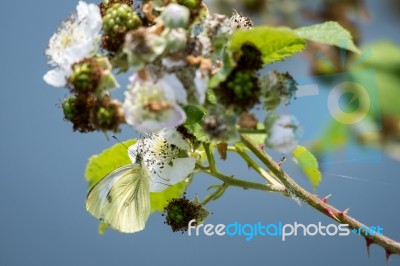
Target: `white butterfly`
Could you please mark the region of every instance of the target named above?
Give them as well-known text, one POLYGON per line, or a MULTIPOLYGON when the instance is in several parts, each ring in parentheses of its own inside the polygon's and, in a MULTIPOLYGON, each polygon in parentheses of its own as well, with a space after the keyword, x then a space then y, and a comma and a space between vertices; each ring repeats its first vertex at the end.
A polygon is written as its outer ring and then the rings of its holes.
POLYGON ((129 148, 129 156, 134 163, 129 165, 123 166, 111 172, 89 190, 86 201, 86 207, 87 211, 110 227, 125 233, 133 233, 144 229, 145 225, 150 214, 150 192, 159 192, 170 186, 183 180, 193 171, 195 164, 195 159, 191 157, 180 158, 181 152, 189 149, 188 143, 184 141, 178 132, 174 129, 164 129, 145 138, 129 148))
POLYGON ((94 216, 111 227, 119 231, 126 233, 131 233, 139 231, 143 229, 150 214, 149 174, 147 173, 147 169, 143 166, 142 155, 137 155, 137 160, 135 164, 123 166, 113 171, 91 189, 88 193, 86 203, 86 209, 94 216))

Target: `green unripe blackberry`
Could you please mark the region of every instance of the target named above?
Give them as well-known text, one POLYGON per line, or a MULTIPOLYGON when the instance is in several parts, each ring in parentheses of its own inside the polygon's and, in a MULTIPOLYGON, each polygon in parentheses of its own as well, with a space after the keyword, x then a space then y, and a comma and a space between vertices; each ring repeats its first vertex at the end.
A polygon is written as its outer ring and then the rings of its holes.
POLYGON ((75 97, 68 97, 70 98, 66 98, 62 104, 62 107, 65 119, 71 121, 75 115, 76 115, 77 111, 75 107, 76 99, 75 97))
POLYGON ((89 58, 90 59, 85 59, 77 63, 72 66, 72 73, 68 80, 69 86, 71 88, 72 92, 81 93, 95 92, 98 88, 101 82, 102 72, 102 68, 100 64, 95 59, 89 58))
POLYGON ((96 130, 93 126, 90 121, 90 112, 94 106, 95 101, 96 101, 94 97, 88 94, 78 94, 78 95, 65 99, 62 105, 63 110, 65 119, 69 121, 73 124, 73 129, 74 131, 78 130, 79 132, 84 133, 90 132, 96 130))
POLYGON ((104 107, 100 107, 98 111, 97 109, 97 118, 101 124, 110 124, 111 120, 112 116, 113 118, 112 110, 110 110, 104 107))
POLYGON ((111 130, 109 131, 118 132, 120 124, 124 122, 124 118, 123 111, 121 105, 117 100, 113 100, 108 96, 104 96, 103 98, 97 101, 93 109, 91 110, 90 119, 91 124, 98 130, 106 131, 111 130))
POLYGON ((133 0, 104 0, 103 2, 99 4, 100 12, 101 12, 101 16, 104 17, 106 13, 107 10, 115 4, 118 3, 125 4, 129 6, 133 6, 133 0))
POLYGON ((260 87, 258 83, 258 79, 256 76, 256 72, 251 70, 246 70, 236 67, 231 73, 224 82, 223 82, 215 89, 215 93, 217 97, 219 102, 225 106, 225 107, 232 108, 239 113, 243 111, 250 110, 253 106, 259 102, 260 91, 260 87))
POLYGON ((254 85, 252 81, 253 76, 253 72, 237 72, 237 74, 233 76, 232 80, 228 80, 227 87, 232 90, 233 90, 236 96, 240 99, 250 96, 252 92, 254 85))
POLYGON ((103 29, 106 34, 111 36, 120 34, 125 33, 138 27, 141 25, 141 21, 138 15, 133 11, 132 7, 125 4, 117 3, 107 9, 105 16, 103 18, 103 29))

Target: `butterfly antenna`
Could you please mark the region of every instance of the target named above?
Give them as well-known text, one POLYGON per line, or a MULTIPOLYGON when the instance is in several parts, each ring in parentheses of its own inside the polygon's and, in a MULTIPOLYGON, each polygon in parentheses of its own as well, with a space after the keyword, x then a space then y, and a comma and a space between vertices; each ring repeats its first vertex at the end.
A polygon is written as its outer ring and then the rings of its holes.
POLYGON ((112 139, 113 138, 125 147, 128 151, 129 152, 130 152, 134 155, 136 156, 136 154, 132 151, 122 142, 114 135, 112 135, 112 139))

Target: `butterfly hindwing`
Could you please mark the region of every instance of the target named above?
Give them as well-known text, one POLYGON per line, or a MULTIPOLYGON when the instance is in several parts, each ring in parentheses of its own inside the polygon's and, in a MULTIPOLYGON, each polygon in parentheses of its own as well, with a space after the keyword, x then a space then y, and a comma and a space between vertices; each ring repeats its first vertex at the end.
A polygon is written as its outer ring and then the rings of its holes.
POLYGON ((120 167, 109 174, 92 188, 88 194, 86 202, 86 209, 94 216, 118 231, 129 233, 137 232, 143 229, 150 214, 150 206, 149 179, 147 171, 139 164, 134 164, 120 167))

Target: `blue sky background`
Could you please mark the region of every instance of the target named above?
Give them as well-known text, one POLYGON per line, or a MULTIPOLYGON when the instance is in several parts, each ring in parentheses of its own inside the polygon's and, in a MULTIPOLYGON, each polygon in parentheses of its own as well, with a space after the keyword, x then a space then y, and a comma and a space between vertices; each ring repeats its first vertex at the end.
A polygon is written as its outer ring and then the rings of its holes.
MULTIPOLYGON (((62 111, 58 106, 67 94, 67 90, 50 87, 43 82, 42 76, 48 69, 44 53, 47 43, 60 21, 74 11, 77 1, 60 1, 39 0, 35 1, 3 1, 0 19, 1 31, 0 51, 2 61, 0 74, 2 94, 0 108, 0 118, 1 132, 0 145, 2 156, 0 163, 0 265, 175 265, 384 265, 384 250, 372 245, 371 258, 367 258, 364 239, 356 236, 340 237, 293 237, 284 242, 275 238, 259 237, 247 242, 243 237, 189 237, 185 234, 174 233, 164 224, 160 214, 152 214, 144 231, 131 235, 126 235, 109 230, 102 237, 97 234, 98 221, 85 211, 84 203, 87 187, 83 174, 88 157, 112 145, 100 133, 85 135, 72 132, 71 125, 62 119, 62 111)), ((331 203, 341 209, 350 208, 353 216, 369 225, 380 225, 390 237, 400 240, 399 193, 398 195, 400 163, 384 156, 378 162, 370 164, 340 163, 329 172, 367 179, 371 182, 354 181, 327 175, 316 193, 322 196, 332 193, 331 203)), ((279 195, 231 188, 219 201, 210 203, 208 207, 214 214, 206 221, 213 224, 238 222, 247 223, 301 222, 305 224, 322 222, 326 224, 334 222, 305 205, 300 206, 294 201, 279 195)), ((399 20, 389 7, 387 1, 366 1, 373 15, 373 20, 362 28, 364 42, 385 38, 399 42, 398 26, 399 20)), ((297 56, 291 60, 268 67, 288 71, 295 75, 308 75, 304 57, 297 56)), ((244 164, 232 157, 229 161, 222 164, 223 170, 241 177, 256 177, 244 164)), ((208 176, 198 176, 187 193, 190 198, 196 193, 204 198, 207 186, 217 182, 208 176)), ((288 163, 285 168, 300 184, 311 190, 310 184, 288 163)), ((135 135, 131 129, 125 127, 121 139, 131 138, 135 135)), ((400 265, 400 256, 391 258, 391 265, 400 265)), ((305 106, 302 116, 314 111, 310 106, 305 106)), ((316 120, 316 127, 322 125, 322 121, 316 120)))

